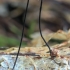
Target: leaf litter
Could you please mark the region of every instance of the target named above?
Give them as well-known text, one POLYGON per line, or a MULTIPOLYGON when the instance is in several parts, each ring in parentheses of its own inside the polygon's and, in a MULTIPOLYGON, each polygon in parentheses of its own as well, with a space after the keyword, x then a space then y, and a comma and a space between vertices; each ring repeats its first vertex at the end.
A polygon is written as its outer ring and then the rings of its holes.
MULTIPOLYGON (((51 39, 63 40, 65 41, 59 44, 52 45, 51 47, 53 50, 57 50, 58 52, 57 51, 57 56, 53 59, 51 59, 50 55, 49 50, 46 46, 42 46, 44 45, 44 43, 41 38, 41 37, 36 38, 31 41, 30 44, 29 44, 23 48, 20 49, 20 51, 18 59, 14 70, 70 70, 70 37, 69 39, 70 35, 70 31, 66 32, 60 30, 55 33, 52 33, 48 35, 44 35, 45 38, 48 43, 50 40, 51 39)), ((12 68, 14 64, 15 59, 18 49, 19 48, 15 47, 17 48, 13 47, 11 48, 10 48, 6 50, 2 51, 1 49, 0 54, 0 70, 12 70, 12 68)))

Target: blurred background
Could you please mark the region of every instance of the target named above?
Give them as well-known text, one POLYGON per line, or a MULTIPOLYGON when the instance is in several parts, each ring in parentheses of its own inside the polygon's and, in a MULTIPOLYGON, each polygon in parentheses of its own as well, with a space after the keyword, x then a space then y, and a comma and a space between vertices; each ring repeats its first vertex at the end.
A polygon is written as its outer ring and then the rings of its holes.
MULTIPOLYGON (((26 7, 27 0, 0 0, 0 49, 4 49, 9 47, 18 46, 20 41, 21 33, 23 25, 24 14, 26 7)), ((41 17, 41 27, 42 31, 46 32, 47 34, 53 32, 57 32, 55 31, 60 30, 67 31, 70 27, 70 0, 43 0, 42 14, 41 17)), ((38 21, 39 14, 40 0, 30 0, 28 11, 26 19, 25 29, 24 32, 24 36, 22 45, 24 46, 27 45, 28 42, 32 39, 30 35, 36 32, 39 32, 38 21)))

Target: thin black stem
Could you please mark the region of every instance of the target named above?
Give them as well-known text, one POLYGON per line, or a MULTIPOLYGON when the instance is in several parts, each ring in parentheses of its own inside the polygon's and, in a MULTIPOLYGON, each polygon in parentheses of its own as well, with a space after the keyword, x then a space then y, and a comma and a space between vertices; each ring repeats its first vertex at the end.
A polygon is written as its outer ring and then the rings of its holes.
POLYGON ((15 62, 14 63, 13 69, 11 70, 14 70, 18 57, 20 50, 22 42, 22 41, 24 34, 24 29, 26 17, 27 12, 29 3, 29 0, 27 2, 27 4, 24 16, 23 25, 22 33, 20 42, 19 46, 18 51, 15 62))
POLYGON ((43 1, 41 0, 39 13, 39 28, 40 34, 47 47, 49 48, 50 54, 51 56, 51 49, 47 42, 45 40, 42 34, 41 29, 41 23, 40 25, 41 21, 41 17, 42 5, 43 1))

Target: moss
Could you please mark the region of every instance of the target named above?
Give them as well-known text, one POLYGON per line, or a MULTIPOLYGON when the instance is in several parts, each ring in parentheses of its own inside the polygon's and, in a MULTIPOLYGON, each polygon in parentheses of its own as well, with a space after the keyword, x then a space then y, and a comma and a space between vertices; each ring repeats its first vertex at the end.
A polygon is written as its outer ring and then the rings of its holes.
MULTIPOLYGON (((5 35, 0 35, 0 47, 3 46, 7 46, 11 47, 14 46, 18 46, 20 42, 18 39, 13 38, 4 36, 5 35)), ((24 42, 21 44, 24 46, 27 44, 24 42)))
POLYGON ((29 24, 29 28, 27 33, 27 37, 31 39, 30 36, 33 32, 34 33, 36 23, 33 19, 29 24))

